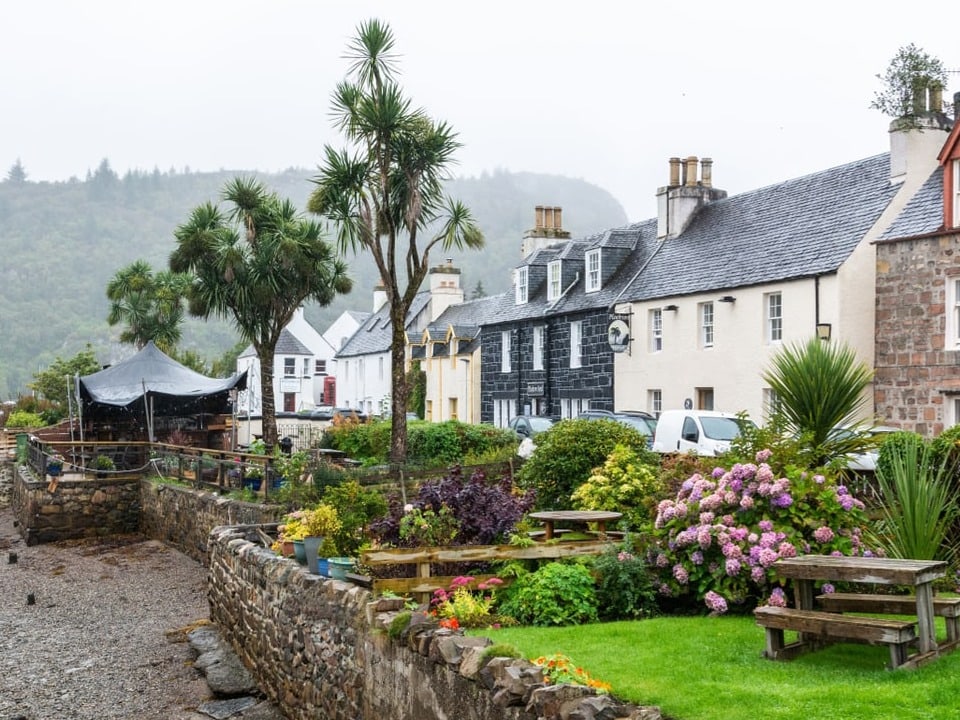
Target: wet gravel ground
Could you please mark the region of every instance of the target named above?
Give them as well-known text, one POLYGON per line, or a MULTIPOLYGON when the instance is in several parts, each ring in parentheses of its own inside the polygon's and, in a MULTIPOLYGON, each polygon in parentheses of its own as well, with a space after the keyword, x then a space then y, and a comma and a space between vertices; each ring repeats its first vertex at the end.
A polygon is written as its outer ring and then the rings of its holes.
POLYGON ((204 677, 192 667, 193 656, 183 631, 209 617, 205 591, 205 570, 200 564, 161 543, 136 536, 26 546, 15 527, 12 512, 0 492, 0 720, 123 719, 210 720, 194 710, 211 696, 204 677))

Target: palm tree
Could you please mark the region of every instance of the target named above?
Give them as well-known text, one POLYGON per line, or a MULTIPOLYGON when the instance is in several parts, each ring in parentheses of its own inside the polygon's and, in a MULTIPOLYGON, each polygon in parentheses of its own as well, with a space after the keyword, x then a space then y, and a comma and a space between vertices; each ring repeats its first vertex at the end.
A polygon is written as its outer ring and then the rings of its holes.
POLYGON ((175 229, 177 245, 169 260, 173 272, 191 272, 195 276, 188 293, 190 314, 205 318, 212 315, 232 320, 243 339, 252 344, 259 358, 264 440, 269 449, 276 445, 277 437, 273 375, 275 349, 281 333, 299 307, 307 300, 326 306, 339 294, 349 293, 352 285, 345 263, 335 256, 333 249, 324 239, 320 226, 299 214, 291 202, 267 191, 263 185, 251 179, 237 178, 227 184, 221 195, 230 206, 226 212, 209 202, 194 209, 189 220, 175 229))
POLYGON ((184 315, 184 304, 190 281, 189 275, 165 271, 155 273, 149 263, 139 260, 117 271, 108 284, 106 294, 111 303, 107 324, 127 323, 120 336, 120 342, 135 344, 139 350, 152 340, 163 352, 171 353, 182 338, 181 326, 184 315))
POLYGON ((332 99, 336 126, 353 146, 339 152, 328 145, 307 209, 335 222, 340 250, 370 251, 380 274, 389 303, 391 327, 391 462, 402 463, 407 456, 406 417, 409 389, 405 380, 405 322, 412 303, 429 269, 429 254, 433 248, 481 248, 484 240, 467 207, 443 195, 442 182, 447 178, 454 151, 460 146, 450 125, 429 118, 423 110, 413 109, 394 78, 394 37, 389 27, 375 19, 362 24, 346 55, 352 62, 347 80, 339 84, 332 99))
POLYGON ((862 451, 870 443, 867 435, 859 429, 858 417, 867 399, 865 392, 872 380, 872 373, 867 365, 858 360, 854 351, 841 343, 828 343, 813 337, 805 344, 796 344, 782 348, 771 360, 771 367, 763 373, 763 379, 776 394, 778 406, 772 409, 786 431, 801 440, 808 449, 811 466, 820 466, 835 458, 862 451))

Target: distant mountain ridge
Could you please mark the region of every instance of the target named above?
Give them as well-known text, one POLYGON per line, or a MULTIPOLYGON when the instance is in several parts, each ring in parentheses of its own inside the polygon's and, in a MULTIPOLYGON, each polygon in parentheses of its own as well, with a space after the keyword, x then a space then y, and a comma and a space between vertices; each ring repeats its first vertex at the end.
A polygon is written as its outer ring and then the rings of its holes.
MULTIPOLYGON (((310 170, 292 169, 276 174, 224 170, 212 173, 134 172, 119 178, 106 161, 84 181, 38 183, 28 182, 0 181, 0 396, 3 400, 24 393, 34 373, 58 357, 69 358, 90 342, 102 362, 113 362, 133 352, 132 347, 116 345, 120 328, 107 326, 106 284, 118 269, 140 258, 163 270, 174 247, 173 230, 203 201, 217 202, 224 183, 237 176, 254 176, 302 210, 313 187, 310 170)), ((608 192, 584 181, 557 176, 497 171, 449 181, 448 192, 469 206, 487 241, 484 250, 431 255, 432 266, 450 257, 462 271, 462 286, 470 299, 479 283, 487 295, 508 289, 511 269, 519 263, 521 236, 533 227, 535 205, 563 206, 565 227, 575 239, 627 223, 624 209, 608 192)), ((347 256, 355 290, 326 308, 307 307, 306 316, 321 329, 347 309, 370 311, 377 274, 369 257, 347 256)), ((210 361, 235 343, 238 336, 227 321, 202 322, 190 319, 185 329, 184 347, 197 350, 210 361)))

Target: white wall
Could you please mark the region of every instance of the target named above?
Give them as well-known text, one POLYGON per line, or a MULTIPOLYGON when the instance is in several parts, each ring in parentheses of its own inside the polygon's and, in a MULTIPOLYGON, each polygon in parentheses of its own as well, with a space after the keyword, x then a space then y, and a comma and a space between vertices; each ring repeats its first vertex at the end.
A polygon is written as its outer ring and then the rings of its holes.
POLYGON ((468 423, 480 423, 480 398, 479 394, 480 362, 480 353, 478 349, 470 357, 468 363, 464 356, 428 358, 421 361, 422 368, 426 372, 427 384, 426 394, 427 408, 425 419, 435 422, 440 422, 453 419, 451 399, 455 401, 456 409, 456 419, 468 423))
POLYGON ((381 353, 354 357, 340 358, 337 365, 337 406, 348 407, 370 414, 380 415, 391 392, 390 353, 381 353))

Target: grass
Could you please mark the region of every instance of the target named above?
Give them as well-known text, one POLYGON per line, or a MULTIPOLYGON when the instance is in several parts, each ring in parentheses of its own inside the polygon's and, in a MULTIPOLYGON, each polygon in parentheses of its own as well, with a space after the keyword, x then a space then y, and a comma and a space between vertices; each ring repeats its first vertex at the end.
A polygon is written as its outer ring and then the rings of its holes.
MULTIPOLYGON (((889 654, 887 646, 838 644, 784 663, 763 659, 764 633, 750 617, 723 617, 666 617, 649 620, 548 628, 524 627, 480 630, 473 633, 490 636, 495 643, 512 643, 527 659, 562 652, 596 679, 611 683, 613 696, 638 704, 659 706, 665 717, 683 720, 875 720, 879 718, 960 720, 960 651, 947 654, 916 670, 886 671, 889 654)), ((938 638, 946 637, 942 621, 938 619, 938 638)))

